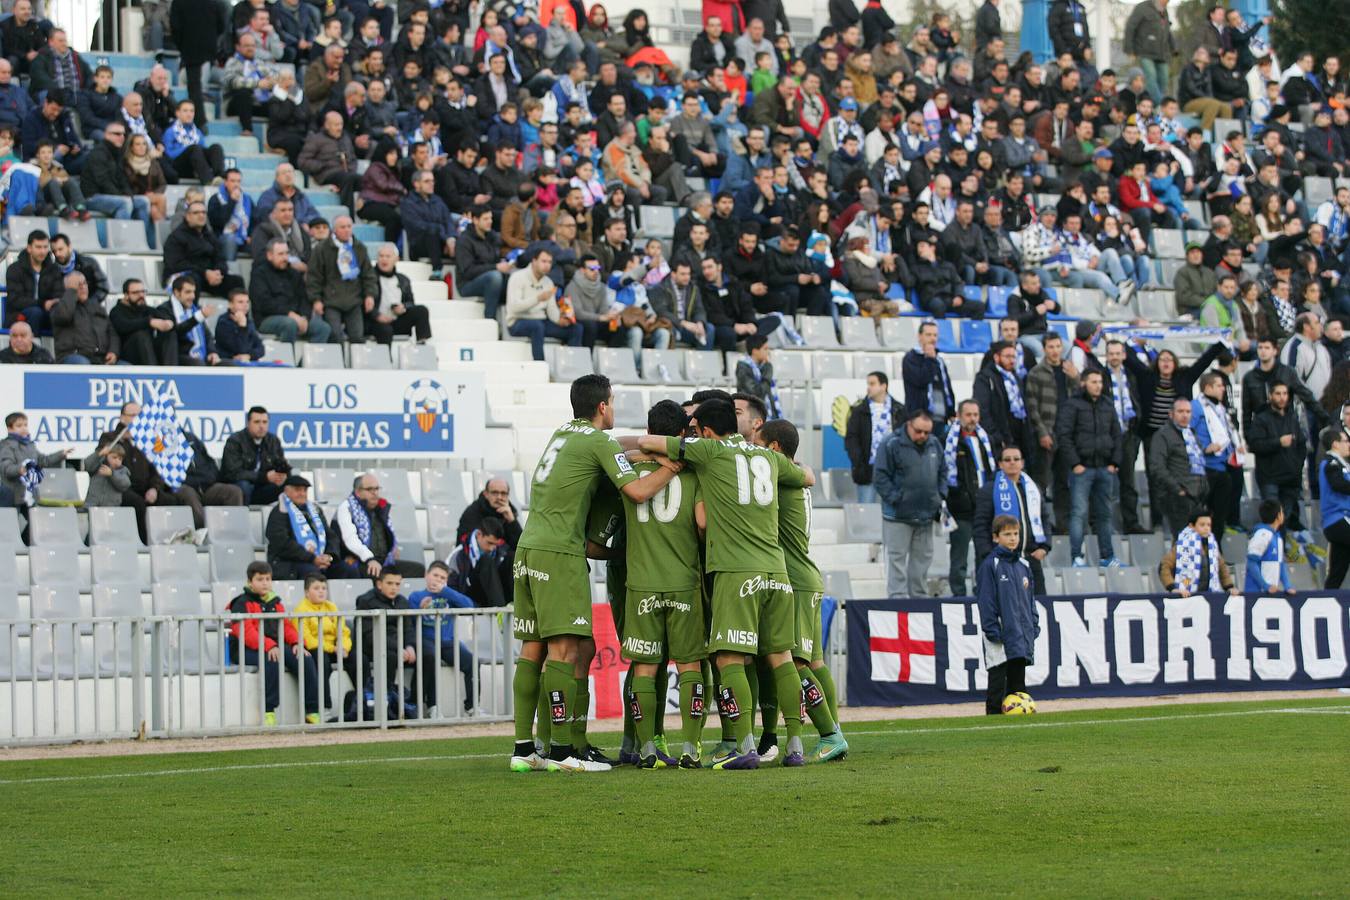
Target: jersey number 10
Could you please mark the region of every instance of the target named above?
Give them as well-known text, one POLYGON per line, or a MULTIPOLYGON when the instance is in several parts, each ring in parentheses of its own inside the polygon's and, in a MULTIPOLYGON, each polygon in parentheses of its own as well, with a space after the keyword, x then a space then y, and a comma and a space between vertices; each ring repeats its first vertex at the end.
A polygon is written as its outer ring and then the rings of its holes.
MULTIPOLYGON (((649 500, 636 505, 635 512, 638 523, 648 523, 653 515, 659 523, 671 523, 679 513, 682 500, 682 481, 678 478, 674 478, 659 492, 649 500)), ((643 470, 639 477, 645 477, 652 473, 643 470)))

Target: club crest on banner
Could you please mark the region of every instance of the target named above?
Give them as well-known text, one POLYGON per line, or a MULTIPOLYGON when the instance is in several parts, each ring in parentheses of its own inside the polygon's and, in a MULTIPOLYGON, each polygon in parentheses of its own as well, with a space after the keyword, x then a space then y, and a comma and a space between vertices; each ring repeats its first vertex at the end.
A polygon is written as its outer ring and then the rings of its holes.
POLYGON ((403 437, 405 441, 416 441, 418 437, 438 439, 443 442, 450 441, 450 397, 438 381, 428 378, 420 378, 410 384, 404 392, 403 405, 403 437))

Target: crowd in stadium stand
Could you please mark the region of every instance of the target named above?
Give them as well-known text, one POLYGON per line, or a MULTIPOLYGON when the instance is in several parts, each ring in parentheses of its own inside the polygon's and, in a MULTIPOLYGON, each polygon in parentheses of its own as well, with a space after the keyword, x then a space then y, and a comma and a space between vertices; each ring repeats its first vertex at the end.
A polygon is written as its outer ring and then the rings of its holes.
POLYGON ((7 363, 204 365, 260 359, 263 334, 287 341, 428 340, 430 320, 397 260, 419 258, 544 359, 545 342, 631 349, 640 368, 643 347, 747 352, 736 381, 774 408, 770 348, 808 348, 797 315, 982 319, 995 291, 1009 309, 968 398, 956 397, 930 322, 904 358, 902 401, 878 372, 850 421, 849 447, 861 496, 882 502, 894 588, 923 593, 935 519, 950 515, 953 546, 989 551, 988 518, 1005 463, 1044 500, 1044 519, 1023 528, 1024 541, 1067 530, 1075 565, 1086 565, 1085 532, 1091 522, 1103 566, 1116 561, 1109 511, 1119 497, 1127 531, 1143 530, 1133 474, 1141 446, 1146 456, 1154 525, 1175 536, 1203 504, 1218 534, 1240 527, 1241 450, 1253 453, 1261 496, 1280 501, 1291 560, 1312 538, 1299 513, 1307 461, 1320 462, 1350 388, 1344 317, 1350 315, 1350 186, 1314 193, 1309 183, 1343 175, 1350 130, 1346 77, 1337 58, 1277 60, 1257 23, 1216 5, 1200 35, 1179 35, 1159 0, 1138 3, 1123 30, 1129 68, 1098 69, 1083 3, 1053 0, 1047 20, 1055 58, 1008 57, 997 0, 979 8, 972 41, 943 14, 902 28, 877 1, 830 0, 830 23, 810 40, 793 40, 781 0, 709 4, 683 70, 656 42, 647 14, 636 8, 612 25, 602 4, 403 0, 399 3, 181 0, 148 5, 146 40, 178 49, 189 96, 176 102, 162 65, 124 97, 24 0, 16 0, 13 17, 0 24, 0 162, 33 161, 43 175, 31 212, 81 220, 96 215, 175 223, 163 245, 164 287, 128 281, 107 312, 108 278, 66 236, 33 231, 6 274, 7 363), (1056 289, 1098 289, 1119 321, 1137 319, 1133 298, 1153 285, 1174 290, 1177 321, 1233 331, 1190 366, 1142 341, 1104 341, 1097 323, 1079 320, 1066 341, 1051 326, 1065 310, 1056 289), (210 137, 202 64, 217 67, 223 108, 248 134, 266 118, 265 148, 279 157, 274 186, 253 198, 210 137), (1160 285, 1159 235, 1185 229, 1185 264, 1160 285), (307 196, 334 191, 349 210, 325 221, 307 196), (385 243, 371 249, 352 234, 356 221, 381 226, 385 243), (642 239, 659 213, 674 221, 672 240, 642 239), (196 183, 176 209, 166 208, 165 184, 196 183), (202 296, 226 298, 229 308, 209 327, 202 296), (241 252, 253 258, 247 286, 235 269, 241 252), (909 432, 921 411, 931 417, 931 434, 909 432), (169 301, 148 307, 145 295, 166 289, 169 301))

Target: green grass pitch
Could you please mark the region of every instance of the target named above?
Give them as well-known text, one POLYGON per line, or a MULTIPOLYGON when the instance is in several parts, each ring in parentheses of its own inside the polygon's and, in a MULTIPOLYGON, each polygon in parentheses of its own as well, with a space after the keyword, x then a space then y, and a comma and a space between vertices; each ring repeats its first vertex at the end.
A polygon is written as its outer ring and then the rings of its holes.
MULTIPOLYGON (((505 769, 509 738, 424 741, 282 750, 0 763, 0 896, 374 895, 391 896, 991 896, 1345 896, 1350 885, 1350 705, 1343 700, 1300 700, 1046 714, 1016 719, 971 718, 858 723, 847 729, 853 753, 843 762, 790 770, 772 766, 757 772, 619 771, 596 775, 512 774, 505 769)), ((613 749, 616 736, 601 734, 597 744, 613 749)))

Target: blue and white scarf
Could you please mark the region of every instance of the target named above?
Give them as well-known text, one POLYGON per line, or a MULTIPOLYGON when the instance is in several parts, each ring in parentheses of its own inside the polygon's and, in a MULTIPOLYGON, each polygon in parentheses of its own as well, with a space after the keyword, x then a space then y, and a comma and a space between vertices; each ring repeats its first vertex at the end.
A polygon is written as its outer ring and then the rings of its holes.
POLYGON ((1134 408, 1128 381, 1128 374, 1123 368, 1118 371, 1110 369, 1113 400, 1118 421, 1123 432, 1127 429, 1130 422, 1134 420, 1137 414, 1134 408))
POLYGON ((975 434, 966 435, 960 427, 953 427, 948 430, 945 442, 945 458, 948 475, 948 486, 955 487, 958 482, 957 453, 958 442, 963 440, 968 443, 974 464, 977 481, 977 488, 983 488, 987 475, 993 471, 994 454, 986 430, 977 424, 975 434))
MULTIPOLYGON (((206 331, 204 325, 199 322, 189 330, 191 342, 190 356, 202 362, 206 362, 206 331)), ((175 298, 172 303, 177 312, 177 321, 181 323, 197 317, 199 313, 198 307, 185 307, 175 298)))
POLYGON ((871 446, 869 458, 869 463, 875 463, 878 448, 882 440, 893 431, 890 397, 889 393, 884 400, 879 403, 869 401, 871 412, 871 446))
MULTIPOLYGON (((769 394, 769 407, 768 412, 770 418, 781 418, 781 404, 776 385, 776 379, 768 378, 767 383, 769 394)), ((766 383, 759 365, 748 355, 744 357, 743 362, 750 368, 756 383, 766 383)))
POLYGON ((1177 537, 1174 575, 1177 588, 1193 592, 1197 590, 1201 582, 1202 546, 1207 547, 1208 557, 1208 590, 1219 590, 1220 586, 1219 564, 1220 554, 1218 542, 1213 533, 1203 539, 1192 527, 1186 526, 1177 537))
POLYGON ((246 193, 242 193, 238 202, 233 201, 228 192, 226 185, 222 183, 218 190, 218 198, 222 204, 232 205, 231 216, 224 233, 232 239, 237 245, 241 246, 248 240, 251 205, 251 201, 246 193), (230 231, 228 224, 234 225, 234 229, 230 231))
POLYGON ((72 248, 68 261, 63 265, 58 264, 63 275, 70 275, 74 270, 77 254, 72 248))
POLYGON ((1271 298, 1282 330, 1288 333, 1293 333, 1296 315, 1294 307, 1289 301, 1276 295, 1272 291, 1271 298))
POLYGON ((292 502, 284 493, 279 500, 280 507, 288 516, 292 533, 298 543, 313 555, 321 554, 326 546, 326 528, 320 515, 311 520, 305 509, 292 502))
POLYGON ((1205 475, 1205 469, 1202 451, 1192 428, 1178 426, 1183 437, 1190 466, 1190 473, 1194 475, 1205 475))
POLYGON ((193 123, 185 125, 179 121, 175 121, 169 129, 175 137, 178 145, 185 148, 201 142, 202 134, 193 123))
POLYGON ((1025 420, 1027 415, 1021 389, 1016 374, 999 367, 995 367, 1003 380, 1008 398, 1010 410, 1013 417, 1019 420, 1025 420))
POLYGON ((138 135, 149 136, 148 130, 143 116, 135 117, 130 116, 124 108, 121 113, 128 131, 128 136, 133 135, 138 135))
MULTIPOLYGON (((236 57, 241 61, 243 77, 256 83, 260 82, 265 76, 256 59, 248 59, 236 52, 236 57)), ((259 103, 266 103, 271 95, 270 89, 255 89, 253 93, 255 101, 259 103)))
POLYGON ((480 560, 482 555, 482 549, 479 543, 480 529, 474 529, 467 539, 466 548, 471 568, 475 568, 480 560))
POLYGON ((360 272, 360 266, 354 251, 354 239, 344 243, 333 237, 334 243, 338 247, 337 264, 340 276, 343 281, 351 281, 356 280, 360 272))
MULTIPOLYGON (((371 519, 364 505, 354 493, 348 496, 346 503, 360 542, 364 546, 369 547, 372 530, 372 524, 371 519)), ((390 548, 384 559, 380 562, 384 565, 390 565, 394 560, 394 553, 397 543, 392 523, 386 523, 390 534, 390 548)))
MULTIPOLYGON (((1009 515, 1015 517, 1019 523, 1024 520, 1020 494, 1015 484, 1000 470, 995 476, 992 489, 995 515, 1009 515)), ((1032 479, 1023 474, 1020 478, 1020 484, 1026 496, 1027 506, 1025 520, 1029 521, 1033 539, 1040 544, 1047 543, 1041 515, 1042 499, 1039 488, 1032 479)))
POLYGON ((1026 359, 1026 348, 1020 343, 1015 343, 1016 359, 1014 370, 1018 378, 1022 380, 1026 378, 1028 371, 1025 363, 1026 359))
POLYGON ((44 471, 38 462, 34 459, 24 460, 19 478, 24 490, 24 495, 20 502, 26 507, 31 507, 37 505, 37 489, 44 477, 44 471))

